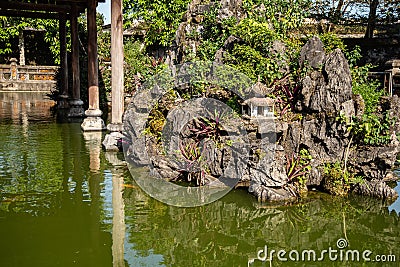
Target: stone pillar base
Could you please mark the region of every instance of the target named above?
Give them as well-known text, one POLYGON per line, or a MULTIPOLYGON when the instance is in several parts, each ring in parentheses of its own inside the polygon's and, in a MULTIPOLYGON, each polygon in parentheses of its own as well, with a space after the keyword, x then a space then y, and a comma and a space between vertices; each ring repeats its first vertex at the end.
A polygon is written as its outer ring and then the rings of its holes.
POLYGON ((121 123, 112 123, 107 125, 107 130, 109 130, 111 132, 122 132, 124 128, 123 124, 121 123))
POLYGON ((70 106, 67 117, 80 117, 80 118, 84 117, 83 101, 79 99, 77 100, 73 100, 69 101, 69 106, 70 106))
POLYGON ((90 110, 85 111, 85 115, 88 117, 86 117, 81 125, 81 129, 84 131, 101 131, 106 130, 106 127, 103 120, 101 118, 102 113, 101 110, 92 110, 88 109, 90 110))
POLYGON ((57 103, 57 108, 60 109, 67 109, 71 106, 69 106, 68 97, 69 99, 68 95, 59 95, 59 97, 57 103))

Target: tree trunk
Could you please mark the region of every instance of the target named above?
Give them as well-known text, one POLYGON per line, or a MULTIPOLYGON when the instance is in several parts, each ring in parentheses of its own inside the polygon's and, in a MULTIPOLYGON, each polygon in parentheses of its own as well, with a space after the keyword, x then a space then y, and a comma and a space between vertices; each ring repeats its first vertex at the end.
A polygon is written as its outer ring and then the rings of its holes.
POLYGON ((333 13, 333 17, 332 19, 335 24, 337 24, 341 21, 342 15, 342 9, 344 5, 344 0, 339 0, 335 11, 333 13))
POLYGON ((370 3, 370 9, 368 19, 367 30, 366 28, 365 38, 371 38, 373 37, 373 33, 375 29, 376 23, 376 14, 379 3, 379 0, 372 0, 370 3))

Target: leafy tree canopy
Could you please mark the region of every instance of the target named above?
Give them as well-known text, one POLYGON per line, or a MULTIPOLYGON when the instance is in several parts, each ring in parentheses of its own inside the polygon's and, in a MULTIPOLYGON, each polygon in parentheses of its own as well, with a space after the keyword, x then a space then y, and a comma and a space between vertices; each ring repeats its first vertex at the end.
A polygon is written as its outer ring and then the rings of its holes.
POLYGON ((2 45, 0 48, 0 55, 8 54, 12 52, 11 41, 14 37, 18 36, 20 32, 26 29, 30 29, 45 30, 45 40, 49 45, 50 51, 52 52, 55 62, 59 64, 59 56, 60 50, 59 46, 58 25, 58 20, 46 19, 34 19, 14 17, 0 17, 0 42, 2 45))
POLYGON ((148 29, 145 41, 147 45, 160 45, 165 47, 171 44, 172 40, 174 39, 176 30, 181 20, 183 15, 186 11, 190 0, 123 0, 124 10, 124 15, 125 27, 131 27, 133 20, 143 20, 147 25, 148 29))

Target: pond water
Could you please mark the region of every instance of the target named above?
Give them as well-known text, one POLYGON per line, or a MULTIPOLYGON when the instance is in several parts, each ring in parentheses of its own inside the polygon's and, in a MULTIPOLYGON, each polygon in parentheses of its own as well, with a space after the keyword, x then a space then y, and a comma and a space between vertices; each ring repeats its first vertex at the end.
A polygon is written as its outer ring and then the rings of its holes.
POLYGON ((23 103, 18 100, 10 110, 11 104, 0 105, 0 266, 14 267, 27 266, 194 266, 400 266, 400 237, 399 202, 387 203, 375 199, 352 196, 342 198, 314 192, 297 204, 289 206, 262 205, 244 190, 234 190, 221 199, 208 205, 194 208, 179 208, 166 205, 148 196, 135 184, 131 174, 123 163, 123 155, 101 151, 102 133, 83 133, 77 123, 58 123, 43 109, 48 109, 48 104, 36 105, 23 103), (315 251, 317 260, 325 249, 324 262, 312 261, 293 261, 298 250, 299 260, 311 250, 315 251), (258 253, 261 259, 272 251, 285 250, 287 262, 279 260, 275 252, 272 262, 255 259, 258 253), (369 249, 373 254, 367 255, 371 260, 380 259, 393 260, 395 255, 396 262, 363 262, 362 253, 369 249), (344 255, 359 251, 360 261, 345 261, 344 255), (339 250, 337 241, 342 238, 348 245, 339 250), (338 259, 334 260, 334 253, 329 257, 329 250, 337 250, 338 259))

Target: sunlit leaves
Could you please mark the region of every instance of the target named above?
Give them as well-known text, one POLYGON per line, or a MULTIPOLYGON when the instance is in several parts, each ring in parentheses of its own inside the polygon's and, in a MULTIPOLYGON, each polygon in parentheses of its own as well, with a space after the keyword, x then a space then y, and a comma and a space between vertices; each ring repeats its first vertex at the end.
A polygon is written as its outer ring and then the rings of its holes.
POLYGON ((12 52, 12 39, 19 35, 20 32, 26 29, 43 30, 45 31, 45 41, 49 46, 51 52, 54 59, 55 63, 59 63, 60 46, 60 42, 58 32, 58 20, 42 19, 15 18, 0 17, 0 43, 2 44, 0 47, 0 55, 8 54, 12 52))
POLYGON ((129 28, 135 19, 144 21, 148 26, 148 30, 145 39, 146 45, 160 45, 165 47, 170 45, 175 36, 176 29, 181 21, 183 15, 186 11, 189 0, 157 0, 153 1, 145 0, 136 0, 132 1, 124 0, 124 11, 125 27, 129 28))

